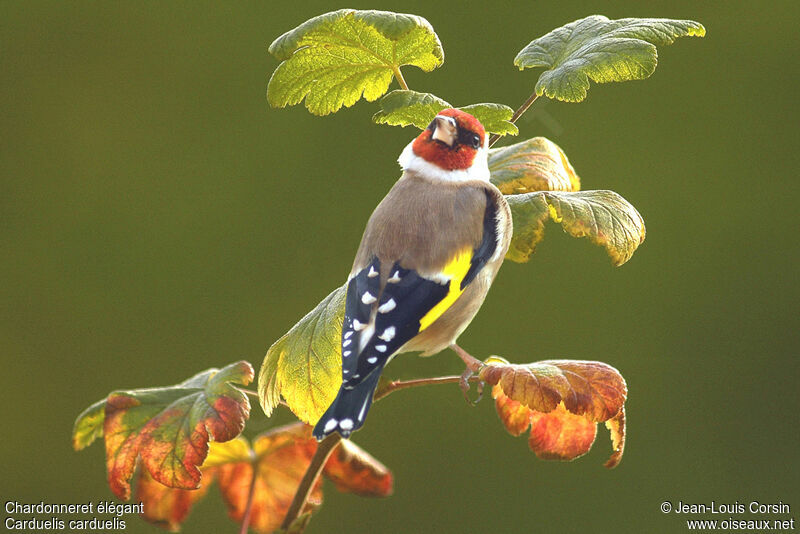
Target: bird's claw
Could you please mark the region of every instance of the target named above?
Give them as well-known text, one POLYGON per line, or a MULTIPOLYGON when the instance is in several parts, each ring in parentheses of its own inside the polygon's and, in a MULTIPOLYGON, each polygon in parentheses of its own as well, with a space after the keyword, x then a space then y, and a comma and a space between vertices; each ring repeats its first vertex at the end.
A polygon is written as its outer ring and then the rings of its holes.
POLYGON ((465 399, 468 404, 475 407, 482 398, 485 384, 483 381, 479 381, 477 386, 478 396, 474 401, 470 399, 468 392, 470 388, 469 382, 471 377, 475 374, 473 371, 467 368, 461 376, 459 384, 465 399))

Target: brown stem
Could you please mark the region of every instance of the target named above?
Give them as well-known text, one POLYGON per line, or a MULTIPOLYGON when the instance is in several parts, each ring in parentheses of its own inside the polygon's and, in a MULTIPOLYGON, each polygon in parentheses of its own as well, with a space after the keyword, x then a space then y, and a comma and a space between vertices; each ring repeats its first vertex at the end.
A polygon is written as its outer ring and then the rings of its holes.
MULTIPOLYGON (((539 96, 535 91, 530 96, 514 113, 510 121, 511 123, 515 123, 528 109, 539 96)), ((496 134, 490 138, 489 147, 491 147, 500 139, 500 135, 496 134)))
POLYGON ((240 530, 240 534, 247 534, 248 532, 250 522, 255 489, 258 472, 258 463, 254 450, 250 449, 249 453, 252 467, 252 477, 249 488, 246 506, 240 530))
MULTIPOLYGON (((411 388, 421 386, 454 383, 459 383, 461 380, 461 376, 449 376, 415 379, 403 381, 393 381, 388 383, 376 392, 373 400, 377 401, 387 396, 393 392, 398 390, 411 388)), ((474 381, 480 380, 476 375, 469 380, 474 381)))
POLYGON ((281 529, 288 529, 295 520, 299 516, 307 501, 312 489, 329 457, 332 452, 341 440, 341 436, 337 432, 329 435, 319 444, 310 464, 296 492, 293 500, 281 525, 281 529))

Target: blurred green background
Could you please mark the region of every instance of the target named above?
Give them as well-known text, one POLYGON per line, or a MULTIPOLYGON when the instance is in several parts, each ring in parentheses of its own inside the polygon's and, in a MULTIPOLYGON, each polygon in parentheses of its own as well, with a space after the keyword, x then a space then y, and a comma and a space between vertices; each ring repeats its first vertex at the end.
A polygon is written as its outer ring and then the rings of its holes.
MULTIPOLYGON (((590 455, 570 463, 541 461, 501 427, 490 399, 470 409, 455 385, 401 392, 376 405, 356 441, 394 470, 396 494, 387 500, 367 500, 335 491, 331 484, 309 532, 608 532, 684 532, 683 517, 659 512, 660 502, 783 502, 800 518, 797 201, 798 51, 796 3, 617 2, 613 4, 567 2, 491 3, 380 1, 356 6, 422 14, 432 23, 444 44, 446 64, 429 75, 408 67, 404 72, 411 89, 434 92, 458 106, 487 100, 518 106, 530 93, 540 71, 517 72, 512 58, 529 40, 585 15, 691 18, 706 24, 706 39, 683 39, 659 50, 660 66, 648 81, 596 86, 581 105, 540 100, 520 122, 522 138, 544 134, 565 149, 587 189, 612 188, 633 203, 645 217, 649 237, 628 264, 614 269, 602 249, 569 237, 553 224, 530 264, 505 264, 483 308, 460 342, 481 358, 496 353, 518 363, 558 357, 606 361, 621 370, 628 382, 628 446, 620 467, 610 472, 601 467, 611 450, 603 427, 590 455)), ((321 119, 299 107, 274 111, 266 105, 266 83, 277 63, 265 50, 272 39, 315 15, 344 6, 328 2, 280 3, 37 3, 0 3, 2 150, 0 157, 0 329, 2 414, 0 494, 3 500, 81 502, 108 498, 101 443, 77 454, 70 447, 71 424, 81 409, 115 389, 172 384, 206 368, 245 358, 258 367, 268 346, 346 277, 368 215, 400 174, 395 159, 416 130, 372 125, 376 104, 364 103, 321 119)), ((191 514, 185 532, 235 532, 215 489, 191 514)), ((408 377, 458 373, 463 367, 453 354, 428 359, 400 358, 389 367, 390 376, 408 377)), ((248 434, 291 420, 284 409, 269 421, 255 405, 248 434)), ((158 532, 136 518, 129 518, 128 532, 158 532)))

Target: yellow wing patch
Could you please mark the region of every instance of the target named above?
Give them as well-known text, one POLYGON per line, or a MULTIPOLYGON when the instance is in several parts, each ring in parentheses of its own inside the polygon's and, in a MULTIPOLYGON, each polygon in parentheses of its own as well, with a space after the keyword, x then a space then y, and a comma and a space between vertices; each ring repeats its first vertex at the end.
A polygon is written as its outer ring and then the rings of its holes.
POLYGON ((444 313, 456 300, 464 292, 461 287, 461 283, 469 269, 474 251, 470 248, 461 251, 445 266, 440 274, 446 277, 450 277, 448 294, 421 318, 419 332, 423 331, 444 313))

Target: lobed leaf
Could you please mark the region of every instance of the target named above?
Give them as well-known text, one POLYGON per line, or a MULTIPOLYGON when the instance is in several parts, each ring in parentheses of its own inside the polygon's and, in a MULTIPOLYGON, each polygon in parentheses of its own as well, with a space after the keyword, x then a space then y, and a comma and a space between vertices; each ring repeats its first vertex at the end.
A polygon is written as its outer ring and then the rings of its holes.
MULTIPOLYGON (((250 528, 258 532, 272 532, 278 529, 289 508, 293 498, 317 448, 317 441, 311 436, 310 427, 298 422, 270 430, 256 437, 252 443, 242 437, 224 443, 212 442, 205 462, 202 467, 203 478, 198 490, 185 490, 166 487, 151 479, 145 470, 140 470, 137 486, 137 496, 144 504, 144 518, 176 531, 188 515, 192 505, 204 496, 213 481, 217 480, 231 519, 241 523, 247 511, 247 504, 252 485, 253 495, 250 514, 250 528)), ((388 469, 352 442, 344 439, 334 450, 323 469, 323 474, 333 481, 339 490, 367 496, 389 496, 392 491, 392 476, 388 469)), ((321 478, 314 486, 308 502, 301 515, 306 523, 315 509, 323 503, 322 483, 321 478)))
POLYGON ((513 63, 521 70, 534 67, 545 67, 535 86, 536 94, 570 102, 582 101, 586 97, 590 79, 598 83, 644 79, 653 73, 657 64, 657 45, 665 46, 673 43, 677 38, 687 36, 705 36, 704 26, 696 21, 653 18, 630 18, 611 20, 601 15, 593 15, 568 24, 534 40, 519 52, 513 63))
POLYGON ((552 412, 562 403, 570 413, 583 416, 594 422, 603 422, 609 420, 618 413, 625 401, 627 393, 625 381, 616 369, 602 362, 571 360, 550 360, 527 364, 511 364, 499 358, 491 358, 480 372, 480 379, 492 385, 498 385, 505 395, 532 410, 544 413, 552 412))
POLYGON ((424 93, 408 90, 394 90, 384 96, 379 102, 381 110, 374 114, 372 118, 373 122, 380 124, 385 124, 404 127, 412 124, 420 129, 426 128, 437 114, 444 109, 452 107, 449 103, 430 93, 424 93))
POLYGON ((349 492, 368 497, 387 497, 393 493, 393 477, 391 473, 385 466, 362 449, 349 440, 342 440, 338 446, 331 455, 324 468, 324 473, 336 486, 342 492, 349 492))
POLYGON ((460 109, 472 115, 479 120, 484 127, 487 133, 503 136, 508 134, 513 135, 518 135, 519 131, 517 126, 510 121, 514 113, 513 109, 503 104, 491 103, 480 103, 461 107, 460 109))
POLYGON ((580 191, 580 180, 561 148, 551 141, 543 137, 536 137, 525 141, 501 148, 489 150, 488 163, 491 174, 491 181, 504 195, 509 195, 540 191, 580 191))
POLYGON ((492 393, 499 417, 510 434, 517 437, 530 427, 529 446, 539 458, 546 459, 572 460, 588 452, 596 439, 596 422, 605 422, 610 431, 614 452, 605 465, 608 469, 619 464, 624 448, 624 404, 627 394, 625 381, 616 369, 599 362, 554 360, 522 365, 510 364, 501 358, 491 357, 479 373, 481 379, 493 385, 492 393))
POLYGON ((343 9, 315 17, 276 39, 269 47, 269 52, 282 61, 271 77, 268 87, 268 101, 274 108, 297 104, 304 99, 306 108, 313 114, 324 115, 338 111, 342 106, 350 107, 362 97, 372 102, 384 94, 401 66, 414 65, 427 72, 443 64, 444 54, 440 41, 429 22, 420 16, 380 11, 364 11, 349 9, 343 9))
POLYGON ((103 427, 105 415, 105 407, 106 401, 103 399, 91 405, 77 417, 73 427, 72 439, 73 447, 76 451, 80 450, 88 446, 96 439, 103 435, 103 427))
POLYGON ((212 369, 206 370, 179 384, 166 387, 113 392, 106 399, 104 426, 108 480, 111 489, 119 498, 127 500, 130 495, 130 484, 137 458, 141 456, 143 466, 156 481, 167 486, 186 489, 198 488, 202 474, 198 468, 206 458, 209 440, 224 441, 231 440, 240 434, 249 415, 250 405, 246 395, 231 384, 246 385, 252 381, 254 372, 249 363, 242 361, 227 366, 220 370, 212 369))
MULTIPOLYGON (((373 122, 403 127, 413 125, 421 129, 426 128, 438 113, 453 106, 444 100, 430 93, 424 93, 408 90, 394 90, 383 97, 380 101, 381 110, 372 117, 373 122)), ((487 132, 500 135, 512 134, 517 136, 518 128, 508 120, 513 116, 513 110, 509 107, 501 104, 491 103, 482 103, 457 108, 471 114, 481 122, 487 132)))
POLYGON ((513 235, 506 258, 516 262, 526 262, 534 251, 536 246, 543 238, 545 221, 549 218, 561 224, 564 230, 574 237, 588 237, 593 242, 604 247, 615 265, 619 266, 628 261, 645 238, 646 233, 643 219, 636 209, 622 197, 613 191, 599 190, 595 191, 569 192, 545 191, 505 196, 512 211, 513 235))
MULTIPOLYGON (((299 423, 295 423, 266 432, 255 439, 252 446, 253 456, 247 459, 221 465, 216 468, 219 486, 231 518, 240 523, 245 515, 254 469, 256 475, 250 519, 250 527, 258 532, 272 532, 279 527, 293 499, 295 493, 316 450, 316 441, 310 435, 306 426, 299 423)), ((311 512, 322 504, 322 483, 320 479, 314 486, 303 512, 311 512)))
POLYGON ((186 520, 193 505, 205 496, 214 479, 214 473, 210 470, 203 470, 203 477, 199 487, 193 490, 173 488, 163 485, 151 477, 146 469, 139 469, 136 484, 136 495, 135 500, 144 503, 142 518, 175 533, 180 530, 180 525, 186 520))
POLYGON ((260 371, 258 389, 261 406, 269 417, 283 396, 288 406, 300 420, 310 424, 316 423, 335 397, 341 384, 341 354, 340 339, 344 313, 345 285, 331 293, 282 337, 271 346, 266 355, 260 371))

